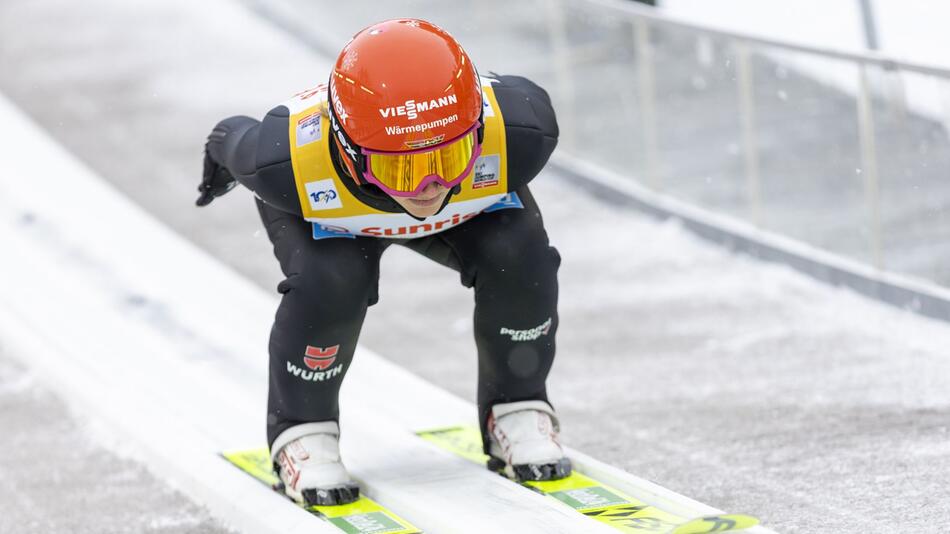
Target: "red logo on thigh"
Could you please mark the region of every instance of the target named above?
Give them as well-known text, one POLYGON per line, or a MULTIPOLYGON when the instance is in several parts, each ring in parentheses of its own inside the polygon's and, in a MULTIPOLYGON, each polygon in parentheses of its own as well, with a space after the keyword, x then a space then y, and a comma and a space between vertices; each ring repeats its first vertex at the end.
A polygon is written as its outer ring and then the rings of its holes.
POLYGON ((312 370, 325 370, 331 366, 334 362, 339 349, 339 345, 326 348, 315 347, 307 345, 305 353, 304 362, 307 367, 312 370))

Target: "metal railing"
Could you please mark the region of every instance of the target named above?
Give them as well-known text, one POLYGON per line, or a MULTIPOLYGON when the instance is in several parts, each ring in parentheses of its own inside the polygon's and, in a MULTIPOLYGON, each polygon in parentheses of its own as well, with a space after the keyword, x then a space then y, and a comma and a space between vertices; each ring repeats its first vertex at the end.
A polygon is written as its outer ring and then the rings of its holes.
MULTIPOLYGON (((950 69, 889 57, 875 52, 853 52, 827 47, 813 46, 801 43, 715 28, 714 26, 696 24, 665 14, 660 14, 653 10, 622 0, 581 0, 580 3, 602 8, 632 21, 645 21, 650 25, 670 27, 685 30, 699 34, 721 37, 761 48, 771 48, 872 65, 890 69, 896 69, 941 77, 950 77, 950 69)), ((553 6, 560 3, 563 9, 563 0, 551 0, 553 6)))
POLYGON ((950 286, 950 189, 946 183, 950 152, 946 125, 950 124, 950 70, 890 58, 879 54, 839 51, 715 29, 679 20, 626 0, 484 0, 464 5, 436 0, 396 0, 384 3, 352 3, 345 9, 329 9, 329 3, 298 0, 243 0, 269 18, 274 18, 319 49, 332 54, 369 21, 398 16, 425 17, 443 26, 462 42, 482 72, 524 74, 548 90, 554 100, 561 128, 560 152, 569 153, 668 195, 866 264, 950 286), (938 103, 922 111, 914 91, 922 84, 936 84, 946 109, 938 103))
MULTIPOLYGON (((857 53, 817 47, 717 29, 681 21, 623 0, 545 1, 555 72, 548 88, 557 101, 562 128, 570 133, 562 138, 562 147, 583 159, 592 155, 617 171, 638 175, 642 183, 655 190, 742 218, 757 227, 781 233, 874 266, 950 286, 950 250, 926 250, 929 238, 950 237, 950 182, 940 177, 950 178, 950 143, 946 138, 946 116, 935 118, 933 113, 908 112, 906 76, 915 75, 939 84, 950 81, 950 70, 901 60, 874 53, 857 53), (700 140, 679 143, 664 124, 672 120, 687 129, 709 117, 682 117, 672 94, 678 90, 675 82, 659 83, 663 73, 684 67, 684 50, 692 40, 698 50, 711 46, 729 59, 718 64, 734 80, 720 80, 712 105, 732 107, 735 123, 726 126, 722 135, 736 137, 736 159, 721 176, 741 174, 742 181, 730 185, 733 193, 725 203, 712 185, 704 193, 687 166, 678 165, 678 159, 703 156, 688 153, 700 140), (636 109, 622 124, 639 130, 614 148, 623 152, 636 152, 636 157, 597 154, 597 145, 611 142, 585 126, 578 112, 591 94, 580 94, 579 87, 588 85, 597 60, 577 59, 578 51, 585 50, 584 33, 601 33, 604 54, 617 54, 617 46, 631 48, 626 67, 635 73, 636 82, 618 90, 636 93, 636 109), (798 132, 798 140, 782 132, 783 126, 801 126, 795 118, 763 118, 772 111, 761 94, 783 84, 795 84, 834 111, 834 117, 810 116, 812 133, 798 132), (788 159, 781 151, 803 151, 798 158, 816 160, 796 173, 776 170, 775 160, 788 159), (804 150, 823 139, 849 147, 826 162, 804 150), (785 81, 778 85, 758 76, 773 69, 785 69, 785 81), (927 153, 912 157, 913 147, 926 141, 927 153), (803 185, 825 173, 812 192, 803 185), (853 149, 855 166, 848 177, 844 161, 851 161, 853 149), (825 62, 819 69, 808 69, 807 61, 825 62), (882 167, 880 159, 901 156, 882 167), (633 37, 624 44, 624 25, 633 37), (850 113, 839 104, 852 100, 850 113), (810 217, 826 223, 826 227, 807 221, 810 217), (670 151, 670 145, 681 144, 685 149, 670 151), (905 187, 919 191, 893 194, 905 187), (763 169, 763 159, 771 162, 770 169, 763 169), (843 194, 847 200, 827 202, 843 194), (861 221, 851 220, 859 210, 861 221), (788 195, 774 199, 777 191, 788 195), (634 137, 638 148, 629 148, 634 137)), ((712 124, 705 135, 714 136, 717 129, 712 124)), ((940 87, 950 103, 949 87, 940 87)), ((600 61, 601 68, 608 69, 609 61, 600 61)), ((617 122, 608 135, 617 135, 617 122)), ((679 100, 691 98, 687 90, 679 100)))

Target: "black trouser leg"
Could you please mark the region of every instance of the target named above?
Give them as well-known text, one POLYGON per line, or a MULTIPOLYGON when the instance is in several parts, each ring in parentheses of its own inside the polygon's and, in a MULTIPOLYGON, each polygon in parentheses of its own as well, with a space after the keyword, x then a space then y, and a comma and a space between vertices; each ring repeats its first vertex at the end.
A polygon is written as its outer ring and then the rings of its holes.
POLYGON ((378 300, 377 288, 379 259, 388 242, 371 238, 313 240, 309 223, 297 216, 274 209, 258 201, 258 208, 285 278, 277 287, 282 297, 272 329, 269 348, 270 360, 267 434, 269 446, 286 429, 301 423, 339 419, 338 394, 343 377, 351 362, 367 307, 378 300))
POLYGON ((267 429, 269 445, 285 429, 300 423, 339 419, 338 395, 343 376, 350 363, 368 305, 376 303, 380 255, 391 242, 400 243, 460 272, 462 283, 475 291, 475 339, 479 357, 478 400, 481 427, 487 444, 486 420, 493 404, 523 400, 547 400, 545 382, 555 356, 555 336, 557 328, 557 270, 561 260, 555 248, 550 247, 538 207, 527 188, 518 191, 525 208, 484 213, 459 226, 433 236, 407 241, 370 238, 312 240, 310 224, 300 218, 257 203, 286 280, 277 287, 283 295, 272 332, 270 347, 270 374, 267 429))
POLYGON ((526 187, 518 191, 525 209, 508 209, 482 214, 459 226, 427 238, 417 239, 405 244, 437 261, 460 271, 463 285, 474 287, 475 297, 474 329, 479 361, 478 404, 483 436, 487 452, 487 418, 493 404, 527 400, 547 400, 545 383, 555 355, 555 336, 558 324, 557 307, 559 254, 549 243, 538 206, 526 187), (443 243, 440 248, 433 240, 443 243))

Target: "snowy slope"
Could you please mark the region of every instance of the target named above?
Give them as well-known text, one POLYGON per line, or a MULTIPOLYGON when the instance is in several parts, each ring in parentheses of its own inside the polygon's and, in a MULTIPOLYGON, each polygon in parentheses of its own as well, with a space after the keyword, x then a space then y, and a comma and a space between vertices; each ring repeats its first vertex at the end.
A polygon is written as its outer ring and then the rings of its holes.
MULTIPOLYGON (((946 437, 948 329, 806 280, 788 270, 737 257, 697 241, 675 224, 658 224, 591 198, 551 171, 533 183, 553 240, 562 252, 559 354, 550 385, 565 428, 565 441, 622 467, 727 509, 757 513, 784 532, 891 531, 895 522, 917 532, 946 521, 946 437), (923 506, 912 518, 903 514, 909 504, 923 506)), ((325 69, 327 58, 315 57, 261 23, 222 7, 228 2, 189 3, 181 0, 130 4, 117 0, 30 2, 0 3, 0 64, 18 76, 4 79, 4 89, 60 140, 109 181, 192 242, 253 279, 262 290, 272 294, 278 273, 246 191, 236 191, 205 210, 192 209, 202 139, 214 121, 233 112, 257 115, 325 69), (170 34, 182 36, 168 47, 170 34)), ((470 336, 471 295, 460 288, 455 274, 396 248, 383 259, 382 302, 372 309, 362 337, 369 346, 386 349, 387 358, 463 396, 472 396, 474 357, 470 336), (423 326, 450 317, 452 336, 423 326), (418 284, 425 282, 431 290, 419 295, 418 284)), ((263 421, 250 414, 254 442, 262 438, 263 421)), ((250 335, 261 357, 266 338, 250 335)), ((176 337, 189 340, 188 330, 177 330, 176 337)))
MULTIPOLYGON (((173 234, 101 182, 5 102, 0 102, 5 127, 0 132, 0 155, 9 165, 0 179, 0 235, 8 261, 0 265, 0 332, 13 348, 75 402, 82 403, 139 447, 144 461, 214 513, 247 532, 333 532, 331 528, 258 485, 217 456, 221 450, 259 445, 266 374, 263 342, 276 299, 265 294, 173 234), (43 202, 50 198, 66 198, 70 202, 43 202), (38 160, 46 162, 42 170, 33 163, 38 160)), ((342 452, 367 493, 428 532, 607 532, 611 530, 557 503, 434 448, 413 435, 414 430, 473 421, 474 407, 424 382, 363 348, 359 350, 341 402, 347 406, 342 452)), ((611 474, 624 490, 661 498, 696 515, 714 510, 578 455, 582 465, 611 474)))

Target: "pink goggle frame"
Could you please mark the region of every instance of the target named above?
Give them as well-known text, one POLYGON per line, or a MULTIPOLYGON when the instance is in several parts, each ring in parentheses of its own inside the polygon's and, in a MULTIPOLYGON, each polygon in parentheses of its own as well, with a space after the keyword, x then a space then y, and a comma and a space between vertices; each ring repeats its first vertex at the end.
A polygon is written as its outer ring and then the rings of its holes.
POLYGON ((360 147, 361 152, 366 158, 366 168, 363 172, 363 179, 375 185, 389 195, 400 197, 414 197, 434 181, 450 189, 461 183, 471 172, 475 163, 481 154, 481 144, 477 138, 477 130, 482 126, 479 121, 474 126, 458 137, 433 147, 427 147, 415 150, 397 153, 384 151, 377 151, 360 147), (464 170, 456 177, 450 180, 438 174, 432 174, 423 178, 413 191, 398 191, 387 186, 374 175, 372 171, 370 155, 409 155, 432 152, 453 144, 469 135, 476 135, 470 160, 464 170))

